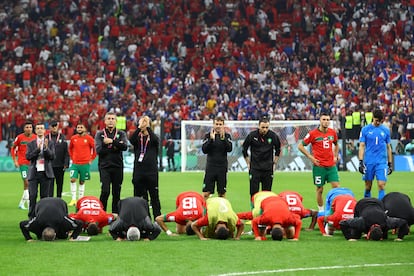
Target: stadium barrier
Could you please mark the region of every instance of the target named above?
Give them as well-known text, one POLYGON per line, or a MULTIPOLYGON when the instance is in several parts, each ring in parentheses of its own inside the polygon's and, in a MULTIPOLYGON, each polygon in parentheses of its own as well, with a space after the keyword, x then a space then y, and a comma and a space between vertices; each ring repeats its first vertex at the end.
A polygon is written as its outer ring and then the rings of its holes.
MULTIPOLYGON (((307 158, 302 155, 284 156, 282 155, 279 160, 278 165, 278 171, 310 171, 312 164, 307 158)), ((0 172, 17 172, 18 170, 14 165, 14 163, 7 149, 7 141, 0 141, 0 172)), ((394 171, 414 172, 414 155, 402 155, 394 154, 394 171)), ((358 157, 356 154, 357 147, 352 154, 347 156, 346 160, 342 160, 338 166, 340 170, 355 172, 357 172, 359 163, 358 157)), ((229 171, 234 172, 247 172, 247 166, 244 159, 241 155, 228 155, 229 165, 229 171)), ((198 168, 205 168, 206 156, 204 155, 187 153, 187 168, 196 168, 196 171, 203 171, 198 168)), ((134 161, 134 154, 127 150, 124 154, 124 172, 132 172, 134 161)), ((175 140, 177 152, 174 157, 176 166, 176 171, 181 171, 181 147, 180 140, 175 140)), ((160 165, 160 171, 167 171, 167 158, 164 148, 160 165)), ((94 160, 91 166, 91 171, 98 171, 98 158, 94 160)), ((397 144, 399 140, 392 140, 393 147, 397 144)), ((341 140, 338 144, 342 145, 341 140)))

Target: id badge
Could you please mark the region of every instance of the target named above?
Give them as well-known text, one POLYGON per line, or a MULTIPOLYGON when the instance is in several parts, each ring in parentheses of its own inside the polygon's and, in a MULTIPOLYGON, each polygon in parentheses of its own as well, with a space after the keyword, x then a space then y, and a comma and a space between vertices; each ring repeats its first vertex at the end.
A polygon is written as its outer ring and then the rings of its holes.
POLYGON ((37 171, 45 171, 45 163, 44 159, 38 159, 36 162, 36 167, 37 171))
POLYGON ((138 162, 142 162, 144 157, 144 153, 141 153, 139 157, 138 162))

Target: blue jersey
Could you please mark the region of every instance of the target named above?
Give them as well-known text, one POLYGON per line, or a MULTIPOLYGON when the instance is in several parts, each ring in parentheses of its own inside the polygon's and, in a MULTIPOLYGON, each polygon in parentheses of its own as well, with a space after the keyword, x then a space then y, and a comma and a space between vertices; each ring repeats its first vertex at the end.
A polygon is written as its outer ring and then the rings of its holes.
POLYGON ((329 191, 326 196, 325 206, 325 210, 324 212, 320 212, 319 211, 318 216, 327 216, 331 214, 331 207, 334 200, 337 196, 342 195, 350 195, 354 197, 354 193, 349 189, 348 188, 338 187, 339 188, 334 188, 329 191))
POLYGON ((390 132, 389 128, 383 125, 376 127, 372 124, 370 124, 364 127, 363 126, 360 136, 359 141, 365 143, 364 164, 387 164, 388 160, 387 153, 387 144, 390 144, 391 141, 390 136, 390 132))

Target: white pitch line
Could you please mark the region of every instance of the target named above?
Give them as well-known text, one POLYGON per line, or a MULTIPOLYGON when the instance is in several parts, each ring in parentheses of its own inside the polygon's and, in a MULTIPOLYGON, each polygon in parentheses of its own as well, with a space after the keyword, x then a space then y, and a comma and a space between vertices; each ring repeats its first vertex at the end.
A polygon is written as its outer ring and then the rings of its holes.
POLYGON ((290 272, 301 271, 322 270, 326 270, 343 269, 352 268, 373 267, 395 266, 409 266, 414 265, 414 263, 391 263, 387 264, 363 264, 359 265, 337 266, 325 266, 319 267, 297 268, 282 269, 272 270, 255 271, 247 272, 238 272, 219 274, 215 276, 228 276, 249 275, 262 274, 279 273, 290 272))

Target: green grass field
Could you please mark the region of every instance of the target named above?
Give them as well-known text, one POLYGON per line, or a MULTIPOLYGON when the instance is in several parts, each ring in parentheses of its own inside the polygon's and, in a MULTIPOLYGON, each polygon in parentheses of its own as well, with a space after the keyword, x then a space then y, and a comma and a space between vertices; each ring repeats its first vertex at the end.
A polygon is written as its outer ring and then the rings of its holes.
MULTIPOLYGON (((21 179, 17 173, 1 173, 0 178, 2 189, 0 196, 0 254, 1 262, 0 275, 267 275, 283 273, 289 275, 406 275, 414 269, 414 233, 408 236, 400 243, 392 241, 395 236, 390 235, 389 240, 378 242, 362 240, 355 242, 347 242, 339 231, 331 238, 321 236, 318 230, 311 232, 302 231, 299 242, 286 241, 278 242, 270 240, 264 241, 254 241, 253 236, 243 235, 240 241, 229 240, 225 241, 212 240, 201 241, 195 236, 168 237, 164 232, 156 240, 149 242, 115 242, 107 234, 107 227, 102 235, 93 237, 89 242, 75 242, 63 241, 26 243, 17 224, 27 218, 27 212, 17 208, 22 192, 21 179)), ((182 191, 190 190, 201 191, 203 173, 160 173, 160 195, 163 214, 175 209, 175 196, 182 191)), ((304 197, 304 206, 311 208, 317 207, 310 173, 288 173, 276 172, 273 191, 278 192, 286 189, 299 191, 304 197)), ((227 196, 236 212, 249 210, 248 178, 247 173, 230 173, 228 179, 228 191, 227 196)), ((394 172, 390 177, 386 192, 402 191, 414 199, 414 189, 413 174, 394 172)), ((364 186, 360 175, 356 173, 340 172, 342 186, 351 188, 359 200, 362 196, 364 186)), ((87 182, 86 194, 99 196, 99 181, 97 173, 93 173, 91 181, 87 182)), ((122 198, 132 196, 131 174, 126 174, 122 190, 122 198)), ((65 174, 64 199, 69 203, 69 175, 65 174)), ((303 225, 308 226, 310 221, 306 219, 303 225)), ((373 195, 377 195, 377 189, 373 188, 373 195)), ((69 207, 71 212, 75 212, 74 207, 69 207)), ((246 225, 245 231, 250 230, 250 226, 246 225)), ((169 229, 175 229, 173 224, 169 229)))

